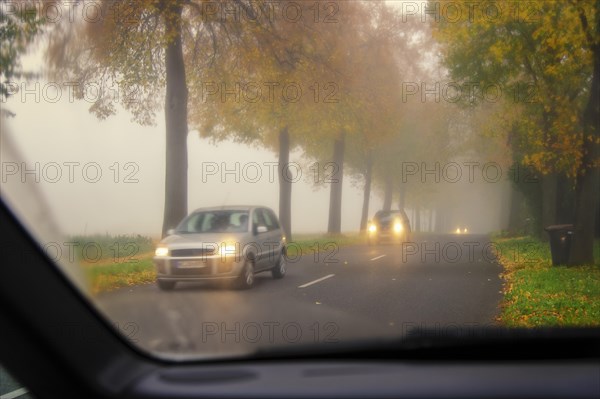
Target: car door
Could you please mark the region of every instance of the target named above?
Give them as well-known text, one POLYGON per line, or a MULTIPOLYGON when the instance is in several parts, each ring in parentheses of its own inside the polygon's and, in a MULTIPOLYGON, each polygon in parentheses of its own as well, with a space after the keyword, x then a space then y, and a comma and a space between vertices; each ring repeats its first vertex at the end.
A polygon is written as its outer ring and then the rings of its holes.
POLYGON ((266 264, 268 268, 272 268, 275 265, 279 258, 282 235, 280 225, 277 218, 272 210, 265 208, 263 210, 263 215, 268 231, 265 235, 264 248, 266 255, 266 264))
POLYGON ((253 224, 254 242, 259 250, 255 262, 255 270, 258 271, 272 268, 277 260, 275 253, 277 249, 278 236, 279 226, 276 219, 270 214, 268 209, 262 208, 257 208, 253 214, 253 224), (259 227, 264 228, 259 231, 259 227))
POLYGON ((267 239, 268 231, 268 227, 267 227, 262 208, 258 208, 253 211, 252 220, 252 224, 253 242, 249 245, 253 247, 255 252, 256 252, 254 266, 256 271, 264 270, 267 266, 266 261, 265 240, 267 239), (259 232, 259 227, 265 227, 267 231, 263 232, 259 232))

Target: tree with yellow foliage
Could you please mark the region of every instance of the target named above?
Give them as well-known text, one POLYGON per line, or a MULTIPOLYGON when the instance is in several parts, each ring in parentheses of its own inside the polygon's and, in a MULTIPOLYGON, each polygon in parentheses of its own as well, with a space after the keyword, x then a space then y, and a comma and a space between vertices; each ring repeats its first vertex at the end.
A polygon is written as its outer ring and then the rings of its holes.
MULTIPOLYGON (((443 46, 444 61, 456 81, 476 88, 472 101, 475 106, 485 95, 484 91, 491 86, 498 87, 513 101, 505 101, 507 108, 503 111, 520 115, 512 123, 511 133, 518 135, 516 152, 522 156, 519 162, 542 173, 542 186, 546 191, 543 201, 552 203, 556 190, 555 175, 563 174, 570 178, 576 188, 575 225, 571 255, 571 264, 593 263, 594 223, 598 208, 598 173, 599 161, 597 148, 600 143, 599 81, 600 33, 600 0, 590 0, 566 2, 558 1, 507 2, 491 1, 477 7, 467 0, 454 2, 461 12, 451 15, 442 14, 434 24, 436 37, 443 46), (485 11, 491 8, 496 11, 492 15, 485 11)), ((554 212, 551 208, 546 223, 550 223, 554 212)))

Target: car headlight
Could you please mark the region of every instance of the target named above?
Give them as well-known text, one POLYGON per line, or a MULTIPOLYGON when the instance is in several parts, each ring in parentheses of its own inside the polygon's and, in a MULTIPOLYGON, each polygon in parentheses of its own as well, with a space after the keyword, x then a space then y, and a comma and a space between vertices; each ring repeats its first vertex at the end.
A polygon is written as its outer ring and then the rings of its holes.
POLYGON ((377 230, 376 226, 374 224, 370 224, 372 225, 369 225, 368 229, 369 233, 375 233, 377 230))
POLYGON ((395 222, 393 227, 394 231, 394 232, 398 233, 402 232, 403 228, 402 223, 400 222, 395 222))
POLYGON ((461 234, 461 232, 460 228, 457 228, 456 230, 456 234, 461 234))
POLYGON ((237 255, 239 251, 239 243, 222 243, 219 248, 219 251, 220 255, 224 257, 228 255, 233 256, 237 255))
POLYGON ((155 256, 159 257, 163 257, 168 256, 169 252, 169 249, 166 247, 157 247, 155 251, 155 256))
POLYGON ((464 234, 465 232, 465 235, 468 231, 466 227, 463 231, 464 234))

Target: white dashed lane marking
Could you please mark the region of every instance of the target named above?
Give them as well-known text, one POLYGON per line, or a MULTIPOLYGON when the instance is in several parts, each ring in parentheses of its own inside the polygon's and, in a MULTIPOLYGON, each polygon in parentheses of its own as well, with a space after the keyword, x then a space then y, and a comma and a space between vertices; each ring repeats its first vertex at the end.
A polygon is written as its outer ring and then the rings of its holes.
POLYGON ((304 288, 330 278, 336 275, 334 274, 330 274, 328 275, 310 282, 302 285, 298 286, 298 288, 304 288))
POLYGON ((20 388, 18 389, 13 391, 2 395, 0 395, 0 399, 13 399, 28 393, 28 390, 25 388, 20 388))

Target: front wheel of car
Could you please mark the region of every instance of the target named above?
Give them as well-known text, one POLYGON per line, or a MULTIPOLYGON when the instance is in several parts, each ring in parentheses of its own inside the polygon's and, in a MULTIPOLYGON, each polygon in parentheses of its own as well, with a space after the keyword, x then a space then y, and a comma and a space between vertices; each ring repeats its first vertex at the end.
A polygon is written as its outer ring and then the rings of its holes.
POLYGON ((177 282, 173 281, 161 280, 157 280, 157 284, 160 290, 167 291, 173 290, 177 282))
POLYGON ((237 289, 247 289, 251 288, 254 284, 255 279, 254 266, 252 261, 247 261, 244 265, 240 274, 237 281, 237 289))
POLYGON ((281 254, 277 263, 273 269, 271 271, 273 278, 278 279, 280 279, 284 277, 286 273, 286 258, 284 253, 281 253, 281 254))

